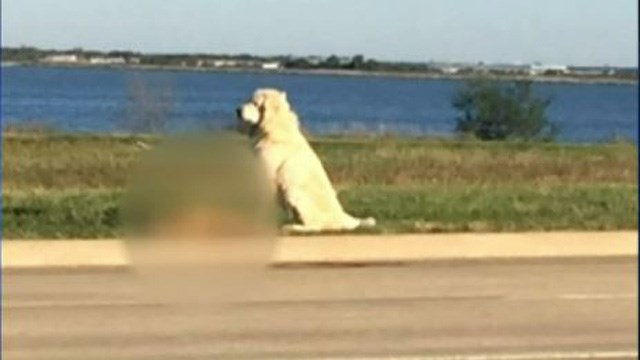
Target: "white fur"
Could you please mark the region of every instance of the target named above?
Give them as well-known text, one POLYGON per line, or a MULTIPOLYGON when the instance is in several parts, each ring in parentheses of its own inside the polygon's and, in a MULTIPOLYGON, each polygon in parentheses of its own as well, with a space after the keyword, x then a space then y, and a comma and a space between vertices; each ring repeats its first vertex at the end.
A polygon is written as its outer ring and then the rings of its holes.
POLYGON ((296 114, 291 110, 285 93, 274 89, 257 89, 250 101, 239 107, 238 116, 243 126, 252 128, 251 135, 256 153, 264 164, 268 178, 286 209, 292 213, 296 223, 284 226, 287 231, 306 232, 351 230, 361 227, 371 227, 376 225, 373 218, 361 219, 353 217, 344 211, 338 199, 335 191, 321 162, 300 130, 296 114))

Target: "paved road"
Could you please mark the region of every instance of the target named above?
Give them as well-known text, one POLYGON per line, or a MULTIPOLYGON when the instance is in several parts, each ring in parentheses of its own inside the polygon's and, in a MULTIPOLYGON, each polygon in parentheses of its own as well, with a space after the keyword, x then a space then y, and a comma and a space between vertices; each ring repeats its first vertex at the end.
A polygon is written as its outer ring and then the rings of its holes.
POLYGON ((257 293, 223 306, 173 304, 142 296, 136 276, 127 271, 75 272, 36 272, 5 274, 3 284, 3 359, 218 359, 222 358, 271 359, 327 358, 332 359, 370 358, 377 359, 496 359, 511 360, 575 358, 632 358, 637 348, 637 263, 635 259, 558 260, 503 262, 441 262, 408 266, 276 269, 268 271, 265 284, 257 293))

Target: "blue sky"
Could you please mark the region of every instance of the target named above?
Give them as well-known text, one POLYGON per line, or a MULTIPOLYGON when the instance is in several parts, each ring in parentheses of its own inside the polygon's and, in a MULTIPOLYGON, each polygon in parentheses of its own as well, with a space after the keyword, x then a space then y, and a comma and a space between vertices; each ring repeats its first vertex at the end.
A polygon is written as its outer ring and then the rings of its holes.
POLYGON ((191 52, 320 55, 338 54, 349 55, 359 53, 384 60, 519 62, 541 61, 545 63, 588 65, 634 65, 638 62, 637 0, 2 0, 2 43, 7 46, 30 45, 51 48, 131 49, 149 52, 191 52))

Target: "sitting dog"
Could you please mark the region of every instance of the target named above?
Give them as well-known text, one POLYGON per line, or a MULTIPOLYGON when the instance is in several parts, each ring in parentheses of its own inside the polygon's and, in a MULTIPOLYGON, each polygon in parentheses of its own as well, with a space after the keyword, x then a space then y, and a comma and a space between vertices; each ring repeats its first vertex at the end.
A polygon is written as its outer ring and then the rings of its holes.
POLYGON ((295 223, 286 225, 284 229, 288 231, 301 232, 337 231, 352 230, 361 227, 375 227, 375 219, 371 218, 362 219, 354 217, 345 212, 338 200, 337 195, 321 162, 301 131, 297 116, 291 109, 285 92, 273 89, 257 89, 249 101, 237 109, 237 116, 240 122, 240 127, 249 133, 254 149, 264 166, 273 190, 278 194, 281 203, 293 218, 295 223))

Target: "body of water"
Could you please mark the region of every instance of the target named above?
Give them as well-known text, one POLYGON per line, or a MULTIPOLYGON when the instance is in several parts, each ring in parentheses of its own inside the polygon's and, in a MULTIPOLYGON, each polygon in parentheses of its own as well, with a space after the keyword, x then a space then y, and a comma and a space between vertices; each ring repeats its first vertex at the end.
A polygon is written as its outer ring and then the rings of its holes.
MULTIPOLYGON (((106 132, 126 130, 128 120, 140 112, 157 110, 167 120, 170 131, 219 128, 234 124, 234 109, 258 87, 275 87, 287 91, 290 102, 299 115, 304 126, 314 133, 365 132, 396 132, 414 135, 451 135, 455 127, 456 112, 451 105, 452 96, 464 82, 453 80, 405 79, 385 77, 356 77, 270 74, 157 71, 140 71, 119 69, 56 68, 14 66, 2 68, 2 119, 5 124, 29 121, 51 124, 56 129, 74 132, 106 132)), ((547 114, 560 128, 559 140, 575 142, 592 142, 621 138, 637 141, 638 113, 638 85, 560 84, 539 84, 533 85, 537 94, 554 99, 547 114)))

